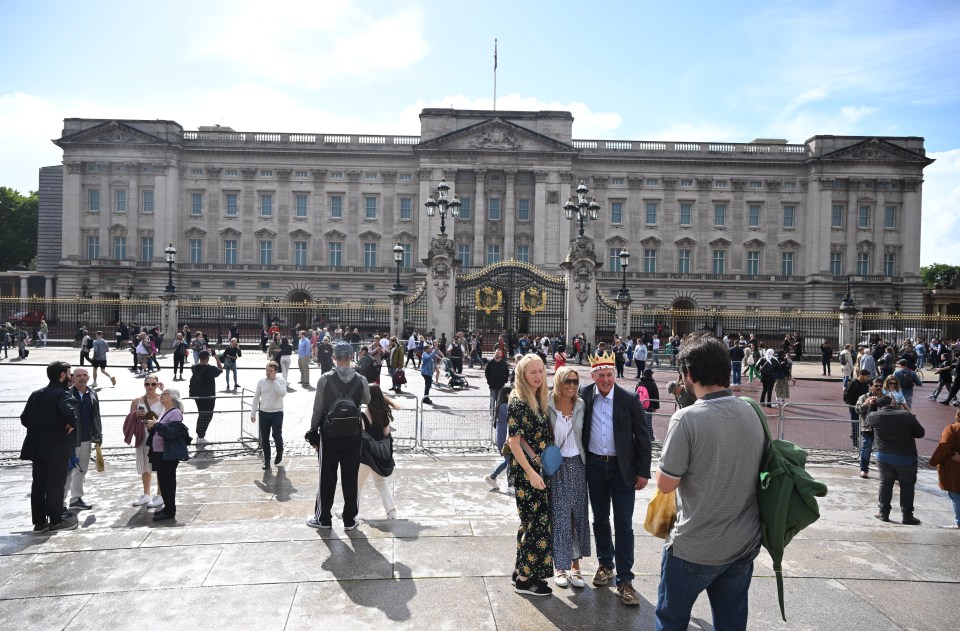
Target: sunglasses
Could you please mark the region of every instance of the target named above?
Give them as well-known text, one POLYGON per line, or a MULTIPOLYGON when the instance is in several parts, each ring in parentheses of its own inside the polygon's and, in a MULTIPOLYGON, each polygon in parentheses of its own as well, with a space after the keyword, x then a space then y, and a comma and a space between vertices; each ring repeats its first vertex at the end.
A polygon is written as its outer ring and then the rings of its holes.
POLYGON ((144 382, 144 385, 147 386, 151 386, 155 387, 159 385, 158 382, 144 382))
POLYGON ((566 385, 575 385, 579 383, 579 380, 576 378, 568 378, 562 382, 566 385))

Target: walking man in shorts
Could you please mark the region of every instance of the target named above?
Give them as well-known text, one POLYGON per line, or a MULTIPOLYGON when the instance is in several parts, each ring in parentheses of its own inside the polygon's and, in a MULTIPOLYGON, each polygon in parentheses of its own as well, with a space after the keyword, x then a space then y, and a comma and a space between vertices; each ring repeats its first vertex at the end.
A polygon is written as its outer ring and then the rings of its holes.
POLYGON ((108 343, 104 340, 102 331, 97 330, 95 334, 96 338, 93 342, 93 358, 91 362, 93 369, 93 380, 92 387, 97 388, 97 375, 98 369, 105 376, 110 378, 112 385, 116 386, 116 379, 106 371, 107 363, 107 355, 109 351, 108 343))

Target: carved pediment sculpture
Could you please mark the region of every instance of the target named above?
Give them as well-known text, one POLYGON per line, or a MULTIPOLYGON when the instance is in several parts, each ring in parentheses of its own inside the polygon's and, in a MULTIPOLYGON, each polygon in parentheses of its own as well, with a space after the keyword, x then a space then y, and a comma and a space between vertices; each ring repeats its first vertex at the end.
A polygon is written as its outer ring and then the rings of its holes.
POLYGON ((112 120, 91 128, 73 133, 54 141, 58 146, 73 144, 130 144, 169 145, 169 142, 159 137, 140 130, 120 121, 112 120))
POLYGON ((574 153, 574 148, 568 144, 500 118, 496 117, 440 136, 418 144, 419 151, 440 150, 495 151, 542 151, 574 153))

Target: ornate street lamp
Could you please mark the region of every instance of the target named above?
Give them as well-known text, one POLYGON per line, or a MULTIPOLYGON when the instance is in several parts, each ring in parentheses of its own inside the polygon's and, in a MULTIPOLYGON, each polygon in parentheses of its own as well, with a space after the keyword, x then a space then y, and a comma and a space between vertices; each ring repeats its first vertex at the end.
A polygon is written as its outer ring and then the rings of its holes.
POLYGON ((396 281, 394 285, 393 290, 398 292, 404 290, 400 282, 400 271, 402 264, 405 251, 403 247, 398 242, 393 249, 394 258, 396 265, 396 281))
POLYGON ((455 194, 453 200, 448 200, 446 195, 450 188, 442 179, 436 190, 437 195, 436 199, 431 195, 425 203, 429 217, 433 217, 438 209, 441 221, 440 230, 441 235, 445 234, 445 220, 448 209, 452 218, 459 218, 461 203, 455 194))
POLYGON ((616 297, 621 300, 626 300, 630 298, 629 291, 626 286, 626 273, 630 256, 630 253, 624 248, 622 248, 618 255, 620 263, 622 275, 622 285, 616 297))
POLYGON ((173 267, 175 262, 175 257, 177 250, 171 242, 164 250, 166 257, 166 262, 168 266, 168 283, 165 289, 165 293, 170 294, 176 293, 176 289, 173 283, 172 276, 173 267))
POLYGON ((582 180, 576 190, 577 194, 577 200, 575 204, 572 196, 564 206, 565 215, 568 220, 579 220, 579 237, 584 237, 584 222, 588 218, 593 221, 597 220, 600 207, 595 198, 588 202, 586 197, 589 190, 586 186, 582 180))

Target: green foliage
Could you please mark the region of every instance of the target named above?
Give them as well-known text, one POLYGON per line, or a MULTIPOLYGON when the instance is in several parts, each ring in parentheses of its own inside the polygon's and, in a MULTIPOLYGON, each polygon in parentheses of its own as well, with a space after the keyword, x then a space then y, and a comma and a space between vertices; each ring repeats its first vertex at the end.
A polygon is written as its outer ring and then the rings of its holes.
POLYGON ((37 253, 38 216, 39 196, 37 192, 33 192, 28 196, 21 195, 18 191, 5 187, 0 187, 0 270, 10 270, 19 265, 30 266, 37 253))
POLYGON ((921 278, 926 287, 933 288, 938 286, 945 287, 949 287, 960 274, 960 266, 936 263, 929 266, 921 266, 920 271, 921 278))

